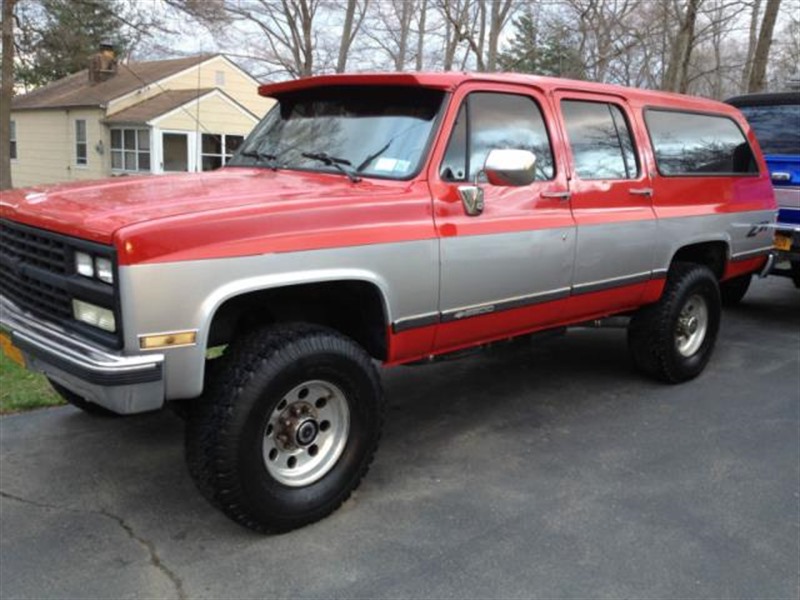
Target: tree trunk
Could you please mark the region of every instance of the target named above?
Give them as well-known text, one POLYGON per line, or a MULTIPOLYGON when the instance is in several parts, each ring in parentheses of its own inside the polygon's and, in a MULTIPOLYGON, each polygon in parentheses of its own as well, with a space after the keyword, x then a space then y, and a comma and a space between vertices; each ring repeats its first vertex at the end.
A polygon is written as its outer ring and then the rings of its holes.
POLYGON ((747 88, 752 68, 752 63, 758 36, 758 27, 761 4, 761 0, 753 0, 752 12, 750 19, 748 45, 740 80, 740 91, 744 92, 747 88))
POLYGON ((347 57, 352 39, 352 32, 357 0, 348 0, 346 10, 345 21, 342 33, 336 70, 337 73, 343 73, 346 68, 347 57))
POLYGON ((428 0, 422 0, 419 9, 418 27, 419 27, 417 42, 416 71, 422 71, 424 66, 424 56, 427 4, 428 0))
POLYGON ((697 12, 702 0, 687 0, 685 15, 680 20, 680 26, 672 50, 663 88, 669 91, 686 92, 688 85, 688 69, 694 47, 695 28, 697 19, 697 12))
POLYGON ((753 59, 753 63, 748 86, 748 92, 750 93, 763 91, 765 84, 767 63, 772 42, 772 37, 780 6, 781 0, 767 0, 765 11, 753 59))
POLYGON ((13 37, 14 9, 15 0, 2 0, 2 54, 0 100, 0 190, 10 189, 12 185, 10 158, 11 108, 14 86, 14 41, 13 37))

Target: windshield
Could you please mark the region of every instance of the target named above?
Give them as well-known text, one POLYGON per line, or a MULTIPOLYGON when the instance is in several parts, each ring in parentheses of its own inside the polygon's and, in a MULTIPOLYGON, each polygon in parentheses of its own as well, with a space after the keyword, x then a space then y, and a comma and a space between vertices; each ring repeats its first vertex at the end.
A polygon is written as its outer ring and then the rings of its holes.
POLYGON ((275 106, 253 131, 229 165, 323 171, 346 174, 356 181, 358 176, 371 176, 395 179, 407 179, 419 172, 445 92, 417 87, 342 86, 310 89, 280 96, 275 106))
POLYGON ((745 116, 753 129, 763 152, 768 155, 783 154, 800 154, 800 105, 783 104, 779 105, 742 106, 738 107, 745 116))

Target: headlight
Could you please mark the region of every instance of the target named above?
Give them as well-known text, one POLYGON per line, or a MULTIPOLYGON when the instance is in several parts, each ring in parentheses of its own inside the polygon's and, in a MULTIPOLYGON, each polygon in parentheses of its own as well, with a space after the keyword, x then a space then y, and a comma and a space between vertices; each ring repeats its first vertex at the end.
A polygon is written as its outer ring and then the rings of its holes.
POLYGON ((106 283, 113 284, 114 279, 113 276, 113 268, 111 259, 99 257, 95 259, 95 263, 97 278, 106 283))
POLYGON ((110 332, 115 332, 116 327, 114 314, 112 310, 94 305, 74 298, 72 302, 74 319, 110 332))
POLYGON ((87 253, 81 252, 75 252, 75 267, 77 273, 86 277, 93 278, 94 276, 94 261, 92 256, 87 253))
POLYGON ((86 252, 80 251, 75 251, 75 269, 78 274, 91 279, 98 279, 103 282, 110 284, 114 282, 113 264, 111 259, 104 257, 96 257, 86 252))

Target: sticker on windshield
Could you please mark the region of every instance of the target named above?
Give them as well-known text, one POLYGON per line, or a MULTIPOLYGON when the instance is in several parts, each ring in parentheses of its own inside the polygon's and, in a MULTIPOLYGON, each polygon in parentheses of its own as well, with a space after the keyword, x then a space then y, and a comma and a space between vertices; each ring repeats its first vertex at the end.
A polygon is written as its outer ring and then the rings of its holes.
POLYGON ((396 168, 399 161, 393 158, 381 157, 376 160, 374 168, 375 171, 388 172, 393 172, 396 168))
POLYGON ((373 169, 374 172, 389 173, 405 173, 409 170, 411 163, 407 160, 385 157, 381 157, 376 160, 373 169))

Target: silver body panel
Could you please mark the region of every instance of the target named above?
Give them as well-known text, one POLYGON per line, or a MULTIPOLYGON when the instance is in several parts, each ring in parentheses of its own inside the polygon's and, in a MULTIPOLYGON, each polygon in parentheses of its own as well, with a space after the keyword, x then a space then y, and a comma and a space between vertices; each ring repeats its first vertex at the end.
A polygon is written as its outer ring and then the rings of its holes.
POLYGON ((125 349, 128 354, 143 354, 139 347, 139 335, 164 331, 198 330, 197 346, 166 350, 165 381, 167 398, 189 398, 199 395, 202 390, 205 350, 211 323, 218 308, 229 299, 252 292, 286 286, 329 281, 363 281, 375 285, 381 293, 388 322, 429 312, 438 304, 439 253, 437 240, 418 241, 233 258, 138 265, 120 268, 120 282, 123 301, 122 312, 125 325, 125 349))

